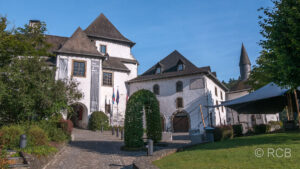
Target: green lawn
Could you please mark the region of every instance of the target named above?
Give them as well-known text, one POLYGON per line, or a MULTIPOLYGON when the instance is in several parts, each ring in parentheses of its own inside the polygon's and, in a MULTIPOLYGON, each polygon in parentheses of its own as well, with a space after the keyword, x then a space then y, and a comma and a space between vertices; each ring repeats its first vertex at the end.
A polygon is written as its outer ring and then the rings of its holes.
POLYGON ((236 168, 245 169, 265 169, 272 168, 277 169, 282 168, 286 169, 291 168, 300 168, 300 133, 293 132, 295 133, 286 133, 268 134, 244 137, 235 138, 231 140, 227 140, 222 142, 218 142, 199 145, 171 155, 157 161, 152 162, 161 169, 174 169, 178 168, 183 169, 218 169, 223 168, 238 169, 236 168), (258 148, 263 148, 264 153, 263 157, 255 157, 255 150, 258 148), (290 158, 288 152, 285 157, 283 150, 287 148, 291 150, 291 156, 290 158), (272 150, 275 150, 273 158, 272 154, 272 150), (268 156, 268 147, 270 152, 269 157, 268 156), (278 157, 276 155, 276 149, 277 153, 278 157))

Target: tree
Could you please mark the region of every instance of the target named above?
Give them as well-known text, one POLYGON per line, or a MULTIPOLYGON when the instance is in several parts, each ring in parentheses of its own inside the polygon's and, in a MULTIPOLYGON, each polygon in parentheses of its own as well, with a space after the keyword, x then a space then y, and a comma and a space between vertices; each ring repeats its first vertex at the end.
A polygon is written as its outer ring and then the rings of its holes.
POLYGON ((222 81, 223 84, 229 89, 230 89, 239 82, 239 79, 230 78, 228 82, 227 83, 224 81, 222 81))
POLYGON ((55 68, 49 67, 41 56, 48 56, 47 50, 50 45, 46 43, 43 34, 46 29, 44 23, 33 28, 26 25, 25 28, 19 28, 7 31, 6 29, 7 19, 2 17, 0 24, 0 106, 0 126, 5 124, 16 123, 23 121, 39 120, 46 119, 58 114, 65 109, 70 109, 70 105, 83 96, 77 89, 77 83, 72 80, 66 81, 55 81, 55 68))
POLYGON ((285 87, 289 87, 295 90, 300 84, 300 0, 274 0, 274 8, 261 8, 264 14, 264 17, 260 17, 261 34, 264 39, 260 41, 260 45, 261 45, 263 49, 260 56, 257 60, 257 64, 252 71, 250 78, 253 86, 259 87, 264 85, 272 81, 280 86, 285 87))
POLYGON ((21 56, 46 56, 51 55, 47 51, 51 44, 46 43, 44 36, 44 32, 46 31, 46 24, 43 22, 32 27, 28 25, 25 25, 24 28, 20 27, 11 29, 7 29, 8 23, 6 17, 0 17, 0 67, 4 67, 6 65, 10 64, 13 58, 21 56))

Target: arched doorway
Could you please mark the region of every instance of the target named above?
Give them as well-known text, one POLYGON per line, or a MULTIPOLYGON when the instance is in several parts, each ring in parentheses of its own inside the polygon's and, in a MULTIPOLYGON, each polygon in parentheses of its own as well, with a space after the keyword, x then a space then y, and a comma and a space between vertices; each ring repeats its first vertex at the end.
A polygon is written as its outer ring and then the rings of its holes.
POLYGON ((71 111, 69 115, 71 116, 70 118, 73 123, 75 127, 83 128, 87 128, 88 122, 88 118, 87 109, 85 105, 81 103, 76 103, 71 106, 72 108, 72 113, 71 111))
POLYGON ((190 127, 190 121, 188 113, 184 112, 186 111, 180 111, 182 112, 178 112, 175 114, 173 116, 172 122, 173 132, 188 132, 190 127))
POLYGON ((165 131, 165 119, 163 115, 160 116, 161 121, 161 125, 162 131, 165 131))

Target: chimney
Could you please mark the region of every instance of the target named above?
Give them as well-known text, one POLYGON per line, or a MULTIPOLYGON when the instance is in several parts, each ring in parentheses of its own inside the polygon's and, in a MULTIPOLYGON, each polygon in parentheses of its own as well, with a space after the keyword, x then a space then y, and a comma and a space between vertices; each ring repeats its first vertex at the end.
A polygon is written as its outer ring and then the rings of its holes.
POLYGON ((29 26, 31 27, 35 27, 40 24, 41 24, 40 20, 29 20, 29 26))

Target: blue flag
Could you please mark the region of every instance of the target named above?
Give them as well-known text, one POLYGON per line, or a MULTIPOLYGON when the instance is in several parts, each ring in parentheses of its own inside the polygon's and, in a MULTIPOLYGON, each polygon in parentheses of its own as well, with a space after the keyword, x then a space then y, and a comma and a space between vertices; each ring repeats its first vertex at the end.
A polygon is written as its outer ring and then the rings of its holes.
POLYGON ((115 101, 115 98, 114 89, 113 89, 112 102, 113 105, 115 101))
POLYGON ((116 103, 119 104, 119 90, 117 90, 117 92, 116 103))

